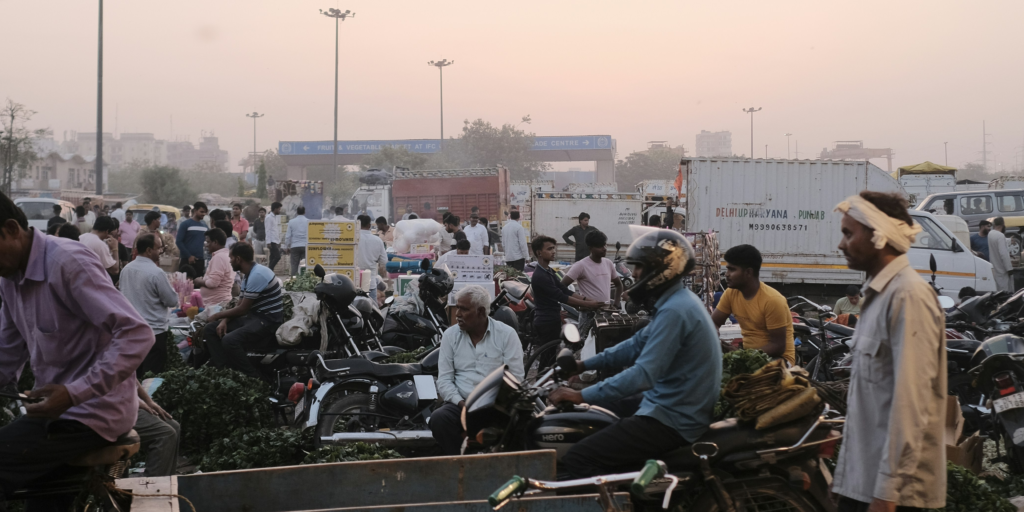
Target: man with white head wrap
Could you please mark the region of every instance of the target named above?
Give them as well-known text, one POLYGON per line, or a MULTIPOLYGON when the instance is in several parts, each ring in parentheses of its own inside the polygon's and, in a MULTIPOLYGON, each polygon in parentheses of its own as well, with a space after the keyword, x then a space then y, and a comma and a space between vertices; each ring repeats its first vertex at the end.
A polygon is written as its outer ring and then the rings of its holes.
POLYGON ((987 237, 989 253, 989 260, 993 266, 993 275, 998 291, 1014 292, 1014 288, 1011 274, 1012 266, 1007 241, 1005 235, 1005 220, 1001 217, 996 217, 992 223, 993 226, 987 237))
POLYGON ((899 195, 865 191, 840 203, 835 210, 843 213, 841 249, 851 269, 866 271, 860 320, 851 343, 853 362, 848 401, 847 421, 832 491, 840 496, 839 512, 894 512, 896 507, 941 508, 945 506, 946 486, 944 427, 947 386, 943 313, 934 290, 910 265, 906 255, 920 229, 907 213, 907 202, 899 195))

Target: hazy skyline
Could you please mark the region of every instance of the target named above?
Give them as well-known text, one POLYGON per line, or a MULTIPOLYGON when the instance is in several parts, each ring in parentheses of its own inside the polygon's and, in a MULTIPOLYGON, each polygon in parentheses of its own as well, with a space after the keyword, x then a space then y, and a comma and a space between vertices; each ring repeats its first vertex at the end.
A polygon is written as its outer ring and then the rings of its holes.
MULTIPOLYGON (((755 156, 786 157, 786 132, 799 142, 801 158, 814 158, 835 140, 863 140, 868 147, 890 147, 895 151, 894 167, 929 160, 943 164, 943 142, 948 142, 950 166, 981 160, 983 119, 991 135, 989 160, 1001 163, 1005 173, 1020 165, 1024 131, 1024 99, 1021 94, 1024 3, 1018 2, 642 2, 383 2, 319 0, 181 0, 172 4, 105 0, 104 131, 119 132, 152 132, 159 138, 198 138, 201 130, 213 130, 230 154, 230 171, 252 148, 252 121, 244 114, 259 110, 258 150, 275 149, 279 140, 328 140, 333 136, 334 22, 317 12, 332 6, 358 14, 341 25, 339 140, 429 138, 438 136, 438 71, 425 63, 447 57, 456 64, 445 69, 445 135, 458 135, 464 119, 515 123, 529 113, 536 135, 611 134, 617 141, 619 159, 657 139, 685 145, 692 153, 699 130, 732 131, 734 153, 749 153, 749 117, 742 108, 763 107, 755 116, 755 156)), ((0 18, 5 19, 5 57, 0 69, 0 98, 10 98, 38 112, 30 127, 50 127, 59 141, 64 131, 94 132, 96 103, 96 0, 0 0, 0 18)))

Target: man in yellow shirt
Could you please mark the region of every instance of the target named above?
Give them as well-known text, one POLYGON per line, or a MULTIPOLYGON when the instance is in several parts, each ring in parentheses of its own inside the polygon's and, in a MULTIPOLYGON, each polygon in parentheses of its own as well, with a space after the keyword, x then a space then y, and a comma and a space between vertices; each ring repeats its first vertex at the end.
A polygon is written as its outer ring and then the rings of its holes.
POLYGON ((773 358, 782 358, 791 364, 795 364, 795 352, 792 319, 786 299, 780 293, 759 280, 759 273, 763 258, 757 248, 750 245, 739 245, 728 250, 724 255, 728 288, 722 296, 712 316, 716 328, 720 328, 731 314, 738 319, 743 337, 743 349, 760 349, 773 358))

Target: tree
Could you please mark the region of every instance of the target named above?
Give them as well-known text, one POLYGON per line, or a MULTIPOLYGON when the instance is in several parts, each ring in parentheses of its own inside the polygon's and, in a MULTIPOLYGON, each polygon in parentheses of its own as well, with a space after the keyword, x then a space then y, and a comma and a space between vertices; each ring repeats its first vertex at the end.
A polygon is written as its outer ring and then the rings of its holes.
POLYGON ((957 179, 965 179, 986 182, 993 180, 998 176, 994 173, 987 172, 981 164, 974 162, 969 162, 961 165, 956 174, 957 179))
POLYGON ((195 201, 196 195, 189 182, 179 169, 166 166, 153 166, 143 170, 141 174, 142 198, 144 202, 155 204, 181 205, 195 201))
POLYGON ((540 173, 551 168, 550 164, 531 160, 530 151, 533 145, 535 135, 518 129, 515 125, 507 123, 498 128, 480 118, 472 122, 465 120, 460 137, 444 141, 443 150, 432 157, 429 162, 430 168, 460 168, 504 166, 508 168, 512 179, 517 180, 535 179, 540 173))
POLYGON ((6 104, 0 111, 0 166, 3 170, 3 178, 0 186, 5 194, 10 195, 13 181, 24 177, 25 169, 39 158, 34 149, 34 143, 37 139, 51 135, 50 129, 41 129, 31 130, 25 126, 36 112, 28 109, 24 105, 8 99, 6 104))
POLYGON ((257 185, 256 187, 257 197, 263 199, 267 198, 267 174, 266 165, 265 161, 261 161, 257 175, 257 185))
POLYGON ((360 167, 363 171, 371 169, 381 169, 390 171, 394 166, 408 168, 414 170, 423 169, 429 158, 423 155, 410 152, 405 146, 386 146, 381 148, 380 152, 365 157, 360 167))
POLYGON ((242 177, 238 177, 237 180, 238 187, 237 192, 237 197, 244 197, 245 195, 246 188, 245 186, 245 182, 242 177))
POLYGON ((637 184, 642 181, 655 179, 670 180, 674 179, 677 175, 680 158, 686 154, 678 149, 655 148, 644 151, 631 153, 623 160, 617 161, 615 172, 619 191, 626 192, 634 191, 637 184))

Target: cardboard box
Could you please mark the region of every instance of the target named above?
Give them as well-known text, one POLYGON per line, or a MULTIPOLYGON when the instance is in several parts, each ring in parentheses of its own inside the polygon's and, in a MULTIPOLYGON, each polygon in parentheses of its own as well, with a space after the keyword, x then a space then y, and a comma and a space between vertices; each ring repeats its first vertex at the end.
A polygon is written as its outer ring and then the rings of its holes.
POLYGON ((946 406, 946 417, 944 433, 947 460, 968 469, 977 475, 983 471, 982 465, 983 454, 983 441, 976 432, 970 436, 964 436, 962 432, 964 424, 964 419, 956 396, 948 396, 946 406))
POLYGON ((401 296, 405 295, 409 288, 410 283, 414 282, 419 279, 419 275, 399 275, 395 280, 395 296, 401 296))
POLYGON ((447 305, 451 306, 455 306, 456 302, 456 296, 458 291, 467 286, 472 285, 482 286, 486 290, 488 291, 490 298, 493 301, 495 297, 493 286, 488 286, 488 283, 484 282, 455 282, 452 290, 450 294, 449 292, 447 305))
POLYGON ((356 222, 348 221, 318 220, 311 220, 308 224, 308 244, 354 244, 358 243, 359 237, 359 231, 356 222))
POLYGON ((354 267, 344 267, 340 266, 334 267, 330 267, 324 266, 325 271, 329 274, 338 274, 347 276, 350 279, 358 286, 359 270, 354 267))
POLYGON ((434 245, 428 244, 412 244, 409 253, 412 254, 421 254, 434 253, 436 248, 434 245))
POLYGON ((305 262, 307 267, 312 268, 318 263, 326 268, 331 267, 350 267, 354 266, 355 251, 356 245, 308 245, 306 249, 306 257, 305 262))

